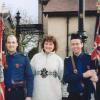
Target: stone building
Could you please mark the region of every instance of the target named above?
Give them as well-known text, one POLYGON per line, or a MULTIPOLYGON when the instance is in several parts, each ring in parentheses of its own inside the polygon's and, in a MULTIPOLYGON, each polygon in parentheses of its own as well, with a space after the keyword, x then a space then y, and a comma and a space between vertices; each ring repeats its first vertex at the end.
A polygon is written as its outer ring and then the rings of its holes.
MULTIPOLYGON (((69 42, 70 34, 78 31, 78 0, 39 0, 39 7, 41 7, 42 14, 43 30, 45 34, 49 34, 53 35, 57 38, 58 42, 59 48, 57 53, 63 58, 67 55, 71 54, 70 53, 70 46, 69 42)), ((95 30, 96 20, 97 13, 96 2, 98 1, 94 0, 85 0, 85 17, 84 30, 85 30, 88 37, 86 45, 85 44, 85 48, 88 52, 92 52, 91 51, 93 47, 93 43, 95 30)))

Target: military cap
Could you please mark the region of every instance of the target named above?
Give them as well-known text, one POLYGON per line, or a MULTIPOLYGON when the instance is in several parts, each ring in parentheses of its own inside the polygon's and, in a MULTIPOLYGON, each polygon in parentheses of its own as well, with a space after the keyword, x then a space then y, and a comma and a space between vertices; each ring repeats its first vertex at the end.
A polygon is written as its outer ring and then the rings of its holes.
POLYGON ((71 33, 71 40, 74 39, 78 39, 82 40, 82 36, 77 33, 78 34, 73 33, 72 35, 71 33))

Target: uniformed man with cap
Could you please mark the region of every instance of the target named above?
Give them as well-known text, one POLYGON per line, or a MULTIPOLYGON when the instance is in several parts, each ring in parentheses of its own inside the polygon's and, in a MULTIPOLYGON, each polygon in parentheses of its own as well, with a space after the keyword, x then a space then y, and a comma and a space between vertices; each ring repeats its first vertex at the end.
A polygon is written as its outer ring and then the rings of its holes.
POLYGON ((96 68, 98 80, 96 84, 96 89, 95 96, 95 100, 100 100, 100 41, 99 39, 99 44, 97 48, 97 51, 98 53, 96 57, 95 62, 97 69, 96 68))
POLYGON ((6 42, 6 46, 8 51, 8 54, 6 56, 6 63, 4 71, 4 75, 5 89, 5 100, 31 100, 33 88, 33 76, 30 64, 28 58, 22 54, 18 52, 17 53, 17 49, 16 51, 18 45, 16 37, 13 35, 9 35, 7 38, 6 42))
POLYGON ((71 37, 70 44, 72 51, 72 56, 66 57, 64 61, 64 70, 63 81, 66 83, 68 83, 68 87, 67 90, 69 93, 68 100, 90 100, 91 98, 91 93, 95 92, 94 91, 94 85, 92 81, 90 80, 94 78, 94 77, 97 78, 96 75, 94 63, 91 59, 90 55, 87 54, 82 52, 83 43, 82 40, 81 36, 77 34, 72 34, 71 37))
POLYGON ((97 72, 98 80, 96 84, 96 89, 95 96, 95 100, 100 100, 100 55, 96 60, 97 72))

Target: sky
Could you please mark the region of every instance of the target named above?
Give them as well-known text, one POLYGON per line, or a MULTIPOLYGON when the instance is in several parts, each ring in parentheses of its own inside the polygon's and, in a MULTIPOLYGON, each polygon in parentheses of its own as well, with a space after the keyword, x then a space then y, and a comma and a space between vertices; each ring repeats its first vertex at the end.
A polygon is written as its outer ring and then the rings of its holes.
POLYGON ((38 21, 38 0, 0 0, 0 6, 3 4, 5 4, 6 8, 10 10, 11 14, 14 16, 16 16, 16 12, 19 11, 20 11, 21 14, 22 11, 22 16, 20 13, 21 16, 22 18, 24 13, 28 16, 32 18, 32 21, 33 19, 36 24, 38 21))

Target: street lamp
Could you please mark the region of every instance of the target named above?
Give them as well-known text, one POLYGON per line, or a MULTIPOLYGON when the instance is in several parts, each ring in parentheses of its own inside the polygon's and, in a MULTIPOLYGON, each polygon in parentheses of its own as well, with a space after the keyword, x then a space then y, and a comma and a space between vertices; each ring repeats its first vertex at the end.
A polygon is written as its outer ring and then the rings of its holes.
POLYGON ((19 10, 16 14, 15 19, 16 17, 16 23, 17 21, 16 26, 16 35, 18 42, 18 48, 17 48, 19 52, 19 46, 20 34, 20 30, 19 23, 20 25, 20 20, 21 16, 20 18, 20 14, 19 10))
POLYGON ((16 18, 17 25, 19 25, 20 21, 21 16, 20 18, 20 14, 19 10, 16 14, 15 18, 16 18))

